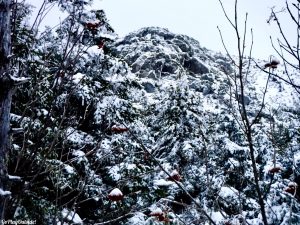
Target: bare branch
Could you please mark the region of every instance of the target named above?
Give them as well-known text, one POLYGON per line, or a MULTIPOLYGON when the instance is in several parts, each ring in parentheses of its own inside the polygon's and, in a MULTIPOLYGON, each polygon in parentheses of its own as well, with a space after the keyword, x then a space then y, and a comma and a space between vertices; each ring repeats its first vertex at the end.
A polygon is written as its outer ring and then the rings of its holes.
POLYGON ((237 66, 237 65, 234 60, 231 56, 231 55, 228 50, 225 44, 221 31, 219 27, 217 25, 217 28, 219 32, 222 43, 225 50, 227 54, 227 55, 235 66, 237 66))
MULTIPOLYGON (((291 18, 295 23, 296 24, 299 29, 300 27, 299 21, 297 21, 290 9, 289 5, 286 1, 286 7, 291 18)), ((300 10, 295 4, 293 4, 299 12, 299 10, 300 10)))
POLYGON ((271 36, 270 35, 271 44, 273 48, 283 61, 292 67, 296 69, 298 68, 296 67, 285 58, 283 54, 278 51, 274 44, 271 36))
POLYGON ((235 30, 236 27, 231 20, 226 12, 226 11, 221 0, 219 0, 219 2, 222 8, 224 14, 228 21, 235 30))
POLYGON ((296 58, 297 58, 297 57, 294 52, 292 46, 291 46, 289 41, 288 41, 284 32, 279 21, 279 20, 276 15, 274 11, 272 11, 273 14, 278 27, 281 35, 284 40, 286 45, 290 51, 290 54, 296 58))
POLYGON ((95 223, 95 225, 101 225, 112 224, 120 220, 129 216, 133 215, 135 214, 131 212, 129 213, 128 213, 119 217, 113 219, 105 222, 99 223, 95 223))
POLYGON ((246 43, 245 45, 246 41, 247 27, 247 23, 248 13, 246 13, 246 15, 244 23, 244 29, 243 42, 242 53, 242 57, 244 57, 244 53, 246 48, 246 43))

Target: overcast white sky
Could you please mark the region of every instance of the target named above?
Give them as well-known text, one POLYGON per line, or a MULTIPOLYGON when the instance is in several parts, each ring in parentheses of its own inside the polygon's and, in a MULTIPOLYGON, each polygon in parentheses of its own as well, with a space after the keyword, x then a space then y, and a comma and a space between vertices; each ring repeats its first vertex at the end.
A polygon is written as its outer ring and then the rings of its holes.
MULTIPOLYGON (((234 32, 225 18, 218 0, 123 0, 94 0, 94 8, 99 8, 104 9, 112 26, 121 37, 140 28, 148 26, 158 26, 166 28, 175 33, 188 35, 198 40, 201 46, 217 51, 224 51, 217 28, 218 25, 222 31, 226 44, 230 52, 234 54, 236 47, 234 32)), ((254 41, 253 56, 257 58, 266 59, 271 55, 275 53, 271 46, 269 36, 271 35, 275 36, 279 34, 274 23, 270 26, 266 21, 270 14, 270 8, 275 5, 277 9, 281 8, 285 1, 280 0, 238 0, 239 10, 239 20, 243 26, 246 11, 248 14, 248 27, 253 28, 254 34, 254 41)), ((224 6, 233 19, 234 0, 223 0, 224 6)), ((46 23, 53 25, 58 22, 58 11, 54 10, 47 18, 46 23)), ((282 22, 287 30, 287 32, 292 32, 292 26, 283 20, 282 22)), ((41 4, 43 0, 30 0, 31 4, 41 4)), ((246 46, 250 47, 250 43, 246 46)))

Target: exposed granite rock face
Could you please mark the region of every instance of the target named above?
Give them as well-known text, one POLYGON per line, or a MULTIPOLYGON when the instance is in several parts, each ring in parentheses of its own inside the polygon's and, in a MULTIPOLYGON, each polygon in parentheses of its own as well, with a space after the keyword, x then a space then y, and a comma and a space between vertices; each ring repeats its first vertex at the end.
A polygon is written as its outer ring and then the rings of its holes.
POLYGON ((209 70, 198 58, 194 57, 187 59, 184 63, 184 67, 188 69, 188 71, 189 71, 195 74, 204 74, 209 72, 209 70))
POLYGON ((112 49, 112 53, 121 57, 132 67, 132 71, 141 77, 144 77, 156 79, 170 75, 180 75, 180 73, 185 73, 193 75, 198 74, 199 75, 209 73, 209 69, 205 62, 207 58, 204 50, 200 47, 199 42, 185 35, 177 35, 170 32, 166 29, 154 27, 150 27, 148 28, 144 28, 130 34, 114 45, 112 49))

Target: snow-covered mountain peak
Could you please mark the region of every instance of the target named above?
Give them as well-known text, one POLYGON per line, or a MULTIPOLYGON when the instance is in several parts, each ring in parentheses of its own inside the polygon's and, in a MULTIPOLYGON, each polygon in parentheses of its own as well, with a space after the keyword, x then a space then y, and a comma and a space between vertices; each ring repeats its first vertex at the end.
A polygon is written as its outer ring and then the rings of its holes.
POLYGON ((209 72, 209 68, 205 64, 206 59, 207 61, 206 51, 200 47, 199 43, 194 39, 184 35, 177 35, 163 28, 153 27, 150 27, 141 29, 126 36, 121 40, 116 43, 113 52, 125 60, 132 68, 132 72, 137 73, 140 77, 159 78, 169 75, 184 73, 195 74, 204 74, 209 72))

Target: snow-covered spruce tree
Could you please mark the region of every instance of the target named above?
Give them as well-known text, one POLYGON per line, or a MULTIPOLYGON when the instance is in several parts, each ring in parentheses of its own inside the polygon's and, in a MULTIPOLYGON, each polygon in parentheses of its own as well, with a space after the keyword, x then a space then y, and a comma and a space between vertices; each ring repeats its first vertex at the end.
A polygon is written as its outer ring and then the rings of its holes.
MULTIPOLYGON (((182 77, 168 87, 167 85, 162 86, 160 102, 156 107, 153 115, 149 118, 151 130, 154 137, 155 143, 152 153, 169 171, 178 172, 180 174, 182 185, 191 196, 188 196, 186 192, 180 189, 170 182, 168 190, 164 186, 168 187, 167 184, 156 182, 157 188, 163 190, 167 190, 164 198, 172 200, 169 204, 165 203, 168 207, 171 219, 180 223, 184 221, 191 223, 199 223, 208 220, 193 203, 191 197, 198 199, 205 208, 211 208, 208 212, 214 208, 215 195, 217 190, 212 178, 217 171, 214 172, 215 164, 212 160, 210 142, 214 140, 209 138, 215 130, 216 125, 212 120, 210 112, 205 111, 205 106, 202 93, 190 89, 187 75, 183 75, 182 77)), ((161 179, 166 176, 159 173, 156 179, 161 179)))
POLYGON ((174 85, 167 87, 162 87, 160 103, 156 105, 155 112, 149 119, 151 122, 151 128, 153 131, 156 144, 154 147, 155 151, 152 154, 158 158, 179 158, 176 160, 179 164, 174 166, 179 168, 179 167, 183 166, 195 156, 189 155, 193 151, 187 151, 193 141, 198 143, 198 141, 193 140, 200 136, 201 130, 201 117, 202 117, 199 104, 199 97, 189 89, 186 77, 174 85))

